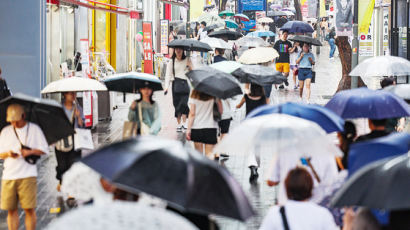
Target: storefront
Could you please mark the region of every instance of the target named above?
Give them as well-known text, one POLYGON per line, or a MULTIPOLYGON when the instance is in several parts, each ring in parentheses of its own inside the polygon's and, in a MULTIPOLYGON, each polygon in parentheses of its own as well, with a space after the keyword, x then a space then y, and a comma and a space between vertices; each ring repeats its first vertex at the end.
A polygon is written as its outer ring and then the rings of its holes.
POLYGON ((409 38, 408 40, 410 29, 409 31, 410 24, 409 7, 410 3, 406 0, 396 0, 392 1, 391 16, 392 14, 391 29, 391 55, 398 56, 405 58, 410 59, 410 52, 408 52, 409 46, 409 38))

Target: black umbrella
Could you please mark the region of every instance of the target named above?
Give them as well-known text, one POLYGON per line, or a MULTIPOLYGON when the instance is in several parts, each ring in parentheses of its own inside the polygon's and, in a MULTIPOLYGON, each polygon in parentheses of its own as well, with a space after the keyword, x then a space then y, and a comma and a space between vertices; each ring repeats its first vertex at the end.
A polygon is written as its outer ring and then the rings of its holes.
POLYGON ((225 29, 222 29, 224 30, 215 31, 207 35, 210 37, 214 37, 223 39, 226 38, 229 40, 236 40, 244 35, 238 32, 225 29))
POLYGON ((203 31, 207 32, 205 31, 213 30, 217 28, 222 27, 225 25, 223 24, 215 23, 217 24, 213 24, 205 27, 203 30, 203 31))
POLYGON ((208 66, 206 66, 191 71, 186 74, 189 79, 196 90, 210 95, 215 97, 224 99, 229 98, 242 93, 242 91, 238 81, 231 75, 208 66))
POLYGON ((409 209, 410 207, 410 199, 407 199, 410 193, 410 159, 406 154, 401 156, 378 161, 368 165, 354 174, 339 190, 332 199, 331 204, 336 207, 353 206, 363 206, 376 209, 392 210, 409 209))
POLYGON ((103 148, 86 157, 82 161, 117 186, 126 190, 137 193, 142 192, 167 200, 176 207, 202 214, 214 214, 229 217, 240 220, 246 220, 254 214, 251 206, 241 187, 226 169, 211 161, 194 150, 184 148, 180 142, 151 136, 145 136, 116 143, 103 148))
POLYGON ((310 44, 316 46, 322 46, 322 43, 318 40, 314 38, 310 37, 306 35, 296 35, 289 38, 289 40, 299 42, 310 44))
POLYGON ((267 85, 278 84, 282 84, 285 80, 286 82, 286 77, 282 75, 283 74, 279 72, 270 67, 263 66, 257 65, 244 65, 232 72, 232 75, 238 78, 238 80, 242 83, 254 83, 262 86, 267 85))
POLYGON ((141 88, 148 87, 155 91, 163 90, 161 82, 158 77, 150 74, 134 72, 128 72, 126 73, 116 74, 109 77, 103 80, 109 91, 113 91, 129 93, 135 93, 141 88))
POLYGON ((188 51, 194 51, 205 52, 212 51, 212 49, 208 44, 201 42, 197 40, 191 39, 178 39, 171 41, 168 45, 168 47, 173 48, 181 48, 188 51))
POLYGON ((72 125, 68 119, 61 105, 55 101, 46 99, 42 99, 33 97, 19 93, 17 93, 0 101, 0 129, 7 125, 6 120, 6 116, 7 106, 11 104, 19 104, 25 107, 26 115, 26 120, 35 123, 40 126, 47 140, 48 144, 52 144, 61 139, 73 134, 75 132, 72 125))

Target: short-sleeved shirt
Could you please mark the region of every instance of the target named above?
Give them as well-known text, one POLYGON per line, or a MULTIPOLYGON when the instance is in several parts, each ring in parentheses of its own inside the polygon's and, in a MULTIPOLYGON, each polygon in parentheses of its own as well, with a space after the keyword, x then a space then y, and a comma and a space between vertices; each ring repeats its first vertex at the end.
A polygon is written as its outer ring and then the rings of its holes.
POLYGON ((188 104, 191 110, 192 105, 195 105, 195 118, 193 124, 191 128, 194 129, 216 128, 218 127, 217 122, 214 120, 213 115, 213 108, 215 101, 214 99, 209 99, 211 100, 204 101, 197 99, 192 98, 190 97, 188 101, 188 104))
POLYGON ((275 49, 276 49, 279 54, 279 58, 277 59, 276 63, 290 63, 290 54, 289 49, 293 47, 292 46, 291 42, 287 41, 279 40, 275 43, 274 48, 275 49))
MULTIPOLYGON (((1 153, 9 151, 12 151, 20 155, 18 158, 6 158, 4 162, 4 166, 2 178, 4 180, 13 180, 20 179, 37 176, 37 169, 36 165, 31 164, 27 163, 21 155, 21 146, 19 140, 13 130, 13 126, 9 125, 2 129, 0 136, 0 151, 1 153)), ((48 144, 44 135, 42 131, 39 126, 33 123, 27 123, 24 127, 20 128, 16 128, 17 135, 18 135, 22 144, 28 147, 33 149, 37 149, 47 154, 48 152, 48 144)))
MULTIPOLYGON (((304 55, 300 62, 299 63, 298 67, 301 68, 312 68, 312 65, 310 61, 309 62, 309 57, 311 57, 313 61, 315 61, 315 57, 314 57, 313 53, 309 52, 310 53, 304 53, 304 55)), ((300 53, 298 58, 300 57, 302 53, 300 53)))

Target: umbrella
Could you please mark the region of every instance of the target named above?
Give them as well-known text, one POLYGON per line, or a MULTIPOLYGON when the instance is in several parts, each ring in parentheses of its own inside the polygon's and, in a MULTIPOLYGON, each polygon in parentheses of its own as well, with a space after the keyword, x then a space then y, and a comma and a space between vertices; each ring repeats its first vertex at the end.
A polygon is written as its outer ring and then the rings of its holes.
POLYGON ((212 49, 208 44, 201 42, 197 40, 191 39, 175 39, 177 40, 172 40, 168 45, 168 47, 173 48, 182 48, 185 50, 190 51, 194 51, 205 52, 212 51, 212 49))
POLYGON ((53 93, 73 92, 90 91, 106 91, 107 89, 105 85, 96 80, 88 78, 78 77, 69 77, 71 78, 66 78, 55 81, 52 82, 45 87, 41 92, 42 94, 53 93))
POLYGON ((236 40, 244 35, 241 34, 241 33, 234 31, 223 29, 224 30, 215 31, 207 35, 210 37, 215 37, 224 39, 225 38, 229 40, 236 40))
POLYGON ((284 9, 284 14, 285 12, 286 16, 294 16, 295 14, 291 11, 287 11, 289 10, 284 9))
POLYGON ((154 91, 163 90, 161 82, 156 76, 150 74, 134 72, 128 72, 126 73, 116 74, 104 79, 104 83, 105 83, 109 91, 125 92, 130 93, 135 93, 141 88, 148 87, 154 90, 154 91))
POLYGON ((260 23, 270 23, 274 22, 273 19, 267 17, 264 17, 257 19, 257 22, 260 23))
POLYGON ((200 16, 199 16, 197 20, 199 23, 204 22, 207 24, 205 25, 222 24, 224 25, 224 21, 216 14, 209 13, 205 13, 200 16))
POLYGON ((249 17, 243 14, 237 13, 239 14, 235 14, 234 17, 234 18, 238 18, 242 21, 249 21, 249 17))
POLYGON ((186 75, 194 86, 195 90, 205 93, 218 98, 225 99, 232 97, 236 95, 242 94, 242 91, 239 82, 231 75, 213 68, 208 67, 210 66, 206 66, 198 69, 193 70, 187 73, 186 75))
POLYGON ((223 40, 219 38, 210 37, 204 38, 206 39, 201 40, 201 42, 206 43, 211 47, 213 48, 228 49, 232 49, 232 46, 231 46, 226 42, 223 40))
POLYGON ((277 9, 281 9, 282 7, 282 5, 280 4, 272 4, 271 6, 270 4, 270 9, 274 10, 277 9))
POLYGON ((373 140, 355 143, 350 146, 348 164, 349 175, 351 175, 364 166, 372 162, 386 158, 395 156, 407 153, 410 149, 410 134, 406 133, 395 133, 379 138, 373 139, 373 140))
POLYGON ((310 37, 306 35, 296 35, 289 38, 289 40, 294 41, 305 43, 317 46, 322 46, 321 42, 318 40, 314 38, 310 37))
POLYGON ((226 19, 225 22, 227 27, 230 28, 234 28, 234 29, 239 27, 237 23, 234 21, 230 19, 226 19))
POLYGON ((370 208, 388 210, 395 210, 410 209, 410 199, 406 199, 410 193, 410 183, 409 179, 410 175, 410 158, 406 155, 398 156, 398 157, 381 160, 368 165, 353 175, 340 189, 335 195, 332 200, 332 205, 336 207, 355 206, 362 206, 370 208))
POLYGON ((271 154, 295 154, 303 156, 328 155, 328 154, 341 155, 340 150, 335 146, 333 142, 326 134, 326 132, 315 123, 311 121, 296 117, 284 114, 271 114, 247 119, 234 129, 215 147, 214 151, 236 154, 248 154, 252 152, 257 148, 264 148, 271 154))
POLYGON ((389 86, 383 89, 390 92, 391 92, 407 101, 409 101, 410 99, 410 84, 402 84, 398 85, 395 85, 389 86))
POLYGON ((252 208, 241 187, 225 168, 220 166, 192 149, 184 148, 180 141, 164 139, 152 136, 141 136, 141 137, 120 142, 107 146, 82 159, 83 162, 98 172, 104 177, 119 187, 132 192, 143 192, 167 200, 172 204, 192 212, 204 214, 214 214, 229 217, 240 220, 246 220, 254 214, 252 208))
POLYGON ((232 72, 232 75, 238 78, 238 80, 242 83, 252 83, 257 84, 262 86, 267 85, 278 84, 282 84, 286 79, 286 77, 282 75, 283 74, 270 67, 263 66, 257 65, 243 65, 243 66, 239 68, 232 72))
POLYGON ((205 32, 216 29, 222 27, 224 27, 225 24, 216 23, 205 27, 203 30, 205 32))
POLYGON ((224 61, 220 62, 214 63, 208 66, 218 70, 229 74, 236 70, 237 69, 243 65, 239 63, 234 61, 224 61))
POLYGON ((406 117, 410 115, 410 107, 405 101, 392 93, 382 90, 371 90, 364 87, 350 90, 345 90, 338 93, 324 106, 333 111, 344 119, 360 118, 379 119, 406 117))
POLYGON ((267 15, 268 17, 283 16, 287 16, 287 13, 286 13, 282 11, 278 11, 274 10, 272 11, 268 11, 267 15))
POLYGON ((288 7, 281 9, 284 11, 289 11, 295 13, 296 13, 296 9, 293 7, 288 7))
POLYGON ((259 37, 252 37, 246 36, 239 39, 235 42, 238 46, 243 47, 264 47, 269 46, 269 43, 268 43, 261 38, 259 37))
POLYGON ((275 58, 279 57, 279 56, 278 52, 274 49, 270 47, 257 47, 245 51, 240 57, 238 61, 241 63, 246 64, 257 64, 269 62, 273 61, 275 58))
POLYGON ((324 107, 317 105, 291 102, 281 104, 272 106, 273 105, 266 105, 258 108, 251 112, 246 118, 250 118, 274 113, 287 114, 293 116, 298 117, 315 122, 320 126, 328 133, 344 130, 344 120, 332 111, 324 107))
POLYGON ((246 35, 246 36, 251 37, 270 37, 275 36, 275 32, 274 34, 272 31, 253 31, 255 32, 251 32, 246 35))
POLYGON ((288 21, 279 29, 281 30, 285 30, 289 32, 290 33, 310 33, 314 32, 314 30, 311 25, 305 22, 299 21, 288 21))
POLYGON ((138 230, 146 229, 169 230, 178 230, 182 229, 193 230, 199 229, 186 219, 179 215, 166 210, 132 202, 117 201, 100 204, 86 205, 71 211, 56 219, 49 224, 45 229, 52 230, 58 229, 61 230, 81 230, 85 229, 90 230, 112 229, 121 230, 127 230, 131 229, 138 230))
POLYGON ((218 14, 221 18, 223 15, 230 16, 234 16, 234 13, 228 10, 225 10, 221 12, 218 14))
POLYGON ((37 124, 42 130, 45 136, 47 141, 50 145, 56 142, 61 139, 74 134, 74 130, 72 125, 68 119, 63 109, 61 104, 53 100, 43 99, 32 97, 21 93, 17 93, 12 96, 10 96, 0 101, 0 131, 6 124, 6 114, 7 106, 15 103, 24 106, 26 113, 26 120, 37 124))

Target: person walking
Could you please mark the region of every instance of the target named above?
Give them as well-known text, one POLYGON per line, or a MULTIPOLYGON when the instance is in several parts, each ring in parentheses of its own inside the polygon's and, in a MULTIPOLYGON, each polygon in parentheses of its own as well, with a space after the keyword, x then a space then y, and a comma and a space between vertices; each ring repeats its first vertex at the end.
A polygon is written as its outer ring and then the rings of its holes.
POLYGON ((294 85, 294 90, 297 90, 299 86, 299 84, 297 81, 298 69, 298 65, 296 64, 296 60, 297 60, 302 50, 300 46, 299 42, 295 42, 292 48, 291 47, 292 52, 290 55, 290 68, 292 72, 294 85))
POLYGON ((48 145, 45 137, 39 126, 33 123, 26 121, 26 115, 24 111, 24 107, 18 104, 10 104, 7 109, 6 121, 12 123, 2 129, 0 135, 0 159, 4 159, 4 167, 2 175, 1 188, 1 209, 8 211, 7 220, 8 230, 15 230, 19 229, 19 225, 18 202, 25 213, 25 226, 27 230, 36 230, 36 213, 35 211, 37 199, 37 165, 28 163, 25 158, 31 156, 40 156, 48 153, 48 145))
POLYGON ((323 40, 326 36, 326 32, 328 29, 328 22, 327 22, 325 17, 323 17, 321 23, 320 21, 321 37, 322 42, 323 40))
POLYGON ((314 55, 310 51, 310 47, 306 42, 303 46, 302 52, 300 54, 296 62, 297 65, 298 63, 298 71, 299 85, 300 87, 299 92, 301 100, 303 100, 303 93, 304 87, 306 84, 307 97, 306 101, 309 105, 310 103, 311 88, 310 90, 311 82, 311 80, 313 76, 312 68, 315 63, 315 59, 314 55))
MULTIPOLYGON (((277 58, 276 63, 276 70, 280 72, 287 78, 289 74, 290 70, 290 55, 293 51, 291 50, 292 46, 291 42, 287 41, 288 35, 288 31, 284 30, 283 29, 281 39, 277 41, 274 45, 274 49, 279 53, 279 58, 277 58)), ((288 86, 289 85, 288 80, 286 80, 284 85, 288 86)), ((285 89, 284 88, 283 84, 278 88, 283 89, 285 89)))
POLYGON ((336 35, 335 30, 335 29, 336 28, 332 27, 328 35, 329 40, 328 41, 328 42, 330 46, 330 51, 329 56, 330 60, 334 60, 334 54, 336 49, 335 40, 336 35))
POLYGON ((170 62, 167 67, 165 81, 165 87, 164 94, 167 94, 169 87, 172 81, 172 89, 173 105, 175 109, 175 116, 177 119, 177 132, 181 132, 187 128, 186 124, 186 120, 189 113, 188 101, 190 92, 190 88, 185 74, 192 69, 192 64, 190 60, 186 57, 183 48, 175 48, 175 51, 172 57, 170 62))
POLYGON ((190 111, 188 121, 188 128, 186 134, 186 139, 194 142, 195 149, 200 152, 205 154, 208 158, 213 159, 212 153, 214 146, 217 142, 217 130, 218 126, 216 121, 214 119, 214 108, 215 104, 217 104, 219 112, 222 113, 222 106, 220 101, 209 95, 198 91, 197 90, 193 90, 190 97, 188 102, 190 111))
POLYGON ((141 98, 137 100, 133 101, 129 109, 128 117, 129 121, 136 122, 138 126, 137 133, 141 135, 157 135, 161 129, 161 119, 160 110, 158 104, 153 99, 153 90, 148 86, 140 89, 141 98))
POLYGON ((224 61, 228 60, 224 57, 225 51, 225 49, 217 48, 215 50, 215 55, 213 61, 213 63, 222 62, 220 61, 224 61))
POLYGON ((204 31, 204 30, 206 26, 207 25, 205 21, 202 21, 200 24, 200 29, 199 27, 198 33, 196 39, 198 40, 202 40, 206 38, 208 33, 209 32, 210 34, 210 31, 207 32, 208 31, 204 31))

